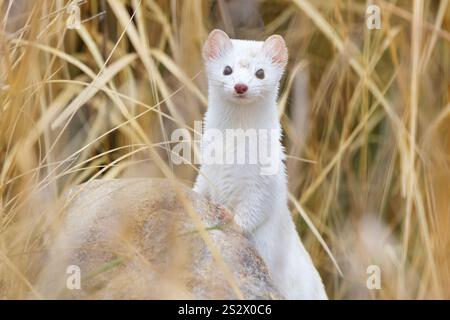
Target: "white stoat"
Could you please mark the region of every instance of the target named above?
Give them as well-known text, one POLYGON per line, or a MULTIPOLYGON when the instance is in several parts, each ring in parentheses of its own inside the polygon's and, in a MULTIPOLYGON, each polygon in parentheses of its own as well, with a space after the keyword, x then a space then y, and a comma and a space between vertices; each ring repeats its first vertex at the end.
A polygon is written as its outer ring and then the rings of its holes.
MULTIPOLYGON (((283 37, 275 35, 262 42, 258 41, 232 40, 222 30, 212 30, 203 48, 209 87, 209 106, 205 116, 204 131, 202 148, 209 131, 221 132, 225 136, 228 129, 244 131, 249 130, 263 130, 276 135, 275 139, 266 139, 258 135, 258 142, 269 143, 269 151, 276 152, 270 167, 278 169, 265 174, 261 163, 247 162, 243 164, 214 162, 202 163, 194 190, 233 212, 235 222, 254 245, 266 264, 273 282, 283 296, 288 299, 328 299, 321 279, 299 237, 290 214, 287 203, 288 199, 287 180, 284 162, 284 152, 280 142, 281 132, 276 101, 280 82, 288 59, 288 53, 283 37)), ((230 153, 230 144, 227 140, 223 145, 227 149, 223 153, 230 153)), ((245 153, 254 152, 257 148, 250 146, 245 148, 245 153)), ((237 149, 231 149, 234 154, 237 149)))

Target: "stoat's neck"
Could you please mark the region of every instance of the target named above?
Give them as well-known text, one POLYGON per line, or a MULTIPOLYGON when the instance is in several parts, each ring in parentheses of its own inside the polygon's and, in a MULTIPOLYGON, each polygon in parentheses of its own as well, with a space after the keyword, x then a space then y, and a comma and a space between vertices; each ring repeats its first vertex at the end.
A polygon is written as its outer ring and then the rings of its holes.
POLYGON ((249 104, 233 104, 216 95, 214 90, 210 90, 209 92, 208 105, 209 103, 208 110, 206 114, 205 123, 205 128, 230 129, 238 128, 245 129, 279 129, 279 124, 278 113, 275 93, 272 95, 249 104))

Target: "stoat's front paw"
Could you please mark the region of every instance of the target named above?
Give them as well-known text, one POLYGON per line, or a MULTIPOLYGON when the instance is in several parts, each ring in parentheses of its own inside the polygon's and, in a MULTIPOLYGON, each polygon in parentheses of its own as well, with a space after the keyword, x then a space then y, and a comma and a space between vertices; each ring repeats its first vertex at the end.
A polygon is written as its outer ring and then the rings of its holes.
POLYGON ((233 213, 224 207, 220 205, 216 205, 218 216, 217 216, 220 222, 227 224, 231 223, 234 221, 234 217, 233 213))
POLYGON ((233 229, 241 233, 243 232, 242 229, 239 224, 236 223, 235 216, 231 211, 224 207, 220 205, 216 205, 217 212, 217 216, 220 224, 231 226, 233 227, 233 229))

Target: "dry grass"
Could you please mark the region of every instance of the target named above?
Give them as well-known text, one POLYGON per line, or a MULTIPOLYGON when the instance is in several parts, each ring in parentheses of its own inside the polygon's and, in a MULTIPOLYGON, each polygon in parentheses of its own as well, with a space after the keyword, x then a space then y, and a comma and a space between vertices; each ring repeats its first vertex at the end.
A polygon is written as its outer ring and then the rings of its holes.
POLYGON ((85 1, 80 4, 82 28, 78 30, 66 29, 68 0, 26 1, 0 0, 0 298, 22 298, 31 292, 39 297, 32 284, 42 264, 43 255, 59 225, 61 213, 57 208, 62 194, 75 185, 93 179, 137 176, 166 177, 192 183, 196 175, 195 166, 175 166, 169 162, 170 135, 174 128, 185 127, 193 132, 193 122, 200 119, 206 108, 206 83, 199 51, 210 29, 220 27, 237 37, 263 39, 273 33, 284 35, 290 51, 290 61, 279 104, 288 156, 287 162, 293 212, 303 239, 322 275, 330 298, 341 299, 363 298, 408 299, 450 298, 450 8, 448 0, 373 1, 381 7, 383 29, 370 31, 365 26, 366 1, 285 0, 261 1, 211 1, 113 0, 85 1), (371 291, 366 288, 366 268, 372 264, 380 265, 382 273, 382 289, 371 291))

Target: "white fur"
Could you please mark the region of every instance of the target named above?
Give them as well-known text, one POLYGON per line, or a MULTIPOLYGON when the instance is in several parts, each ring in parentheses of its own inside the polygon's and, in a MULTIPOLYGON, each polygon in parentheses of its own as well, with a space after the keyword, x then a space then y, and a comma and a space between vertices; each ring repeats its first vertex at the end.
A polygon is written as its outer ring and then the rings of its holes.
MULTIPOLYGON (((275 129, 278 134, 277 146, 279 151, 277 159, 280 170, 274 175, 261 175, 259 164, 214 164, 202 165, 195 185, 194 190, 229 209, 234 213, 235 221, 254 245, 266 264, 275 285, 283 296, 288 299, 327 299, 321 279, 299 237, 290 214, 287 203, 288 199, 287 180, 284 162, 284 152, 280 143, 281 133, 276 103, 279 83, 285 66, 285 61, 274 62, 272 55, 273 46, 263 47, 263 42, 238 40, 231 40, 231 45, 226 43, 226 39, 221 38, 220 56, 208 56, 207 44, 204 52, 209 83, 209 107, 205 117, 205 129, 218 129, 225 133, 225 129, 275 129), (248 84, 247 99, 236 98, 233 87, 237 82, 248 84), (256 78, 254 73, 261 68, 265 70, 265 76, 263 80, 256 78), (233 74, 228 76, 223 75, 223 70, 226 65, 233 67, 233 74)), ((219 37, 227 36, 223 33, 219 37)))

